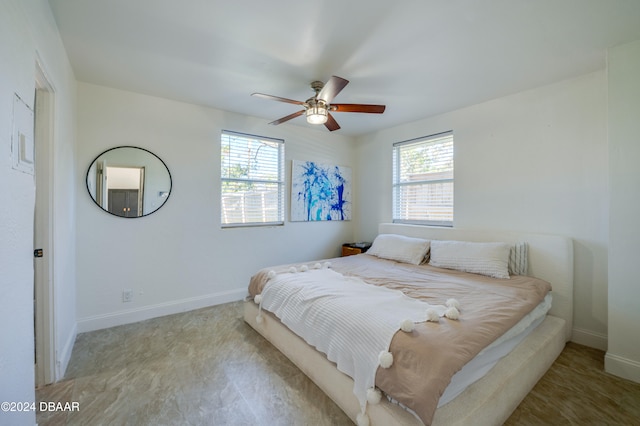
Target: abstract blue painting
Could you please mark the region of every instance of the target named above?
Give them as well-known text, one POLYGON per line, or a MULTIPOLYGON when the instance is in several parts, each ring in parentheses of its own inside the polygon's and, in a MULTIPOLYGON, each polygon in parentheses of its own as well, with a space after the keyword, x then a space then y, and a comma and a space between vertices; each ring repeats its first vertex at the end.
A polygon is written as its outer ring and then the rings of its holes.
POLYGON ((348 167, 325 164, 309 161, 301 161, 293 160, 292 167, 291 221, 317 221, 336 220, 340 221, 351 220, 351 169, 348 167))

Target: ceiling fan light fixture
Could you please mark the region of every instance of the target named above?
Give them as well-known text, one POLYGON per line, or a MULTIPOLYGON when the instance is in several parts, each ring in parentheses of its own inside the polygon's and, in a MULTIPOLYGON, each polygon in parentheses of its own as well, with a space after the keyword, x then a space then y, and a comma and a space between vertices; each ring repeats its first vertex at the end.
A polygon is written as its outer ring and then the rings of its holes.
POLYGON ((306 118, 308 123, 313 124, 323 124, 327 122, 328 118, 328 111, 327 107, 324 103, 318 102, 313 104, 312 104, 307 108, 306 113, 306 118))

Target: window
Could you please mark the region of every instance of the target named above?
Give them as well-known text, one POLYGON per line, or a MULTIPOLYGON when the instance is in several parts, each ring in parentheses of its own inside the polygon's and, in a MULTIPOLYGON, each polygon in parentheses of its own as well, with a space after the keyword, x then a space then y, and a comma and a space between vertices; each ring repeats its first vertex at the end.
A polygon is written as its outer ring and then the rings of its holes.
POLYGON ((284 221, 284 141, 251 135, 223 131, 221 138, 221 222, 223 227, 272 225, 282 225, 284 221))
POLYGON ((393 222, 445 226, 453 226, 453 134, 452 131, 393 144, 393 222))

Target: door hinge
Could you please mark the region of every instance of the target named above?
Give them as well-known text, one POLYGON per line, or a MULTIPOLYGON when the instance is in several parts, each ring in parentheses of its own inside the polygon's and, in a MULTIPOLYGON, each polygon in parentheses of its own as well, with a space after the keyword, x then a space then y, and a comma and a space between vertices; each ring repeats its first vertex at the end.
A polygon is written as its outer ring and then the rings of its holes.
POLYGON ((35 249, 34 252, 34 257, 39 258, 43 257, 43 249, 39 248, 41 249, 35 249))

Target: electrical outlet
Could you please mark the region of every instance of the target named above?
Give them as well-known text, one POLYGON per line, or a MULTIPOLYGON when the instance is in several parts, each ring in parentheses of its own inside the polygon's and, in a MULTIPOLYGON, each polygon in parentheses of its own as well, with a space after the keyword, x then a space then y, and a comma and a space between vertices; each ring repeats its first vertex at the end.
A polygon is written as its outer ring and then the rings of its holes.
POLYGON ((124 289, 122 295, 122 299, 123 303, 126 302, 131 302, 133 298, 133 290, 129 289, 124 289))

